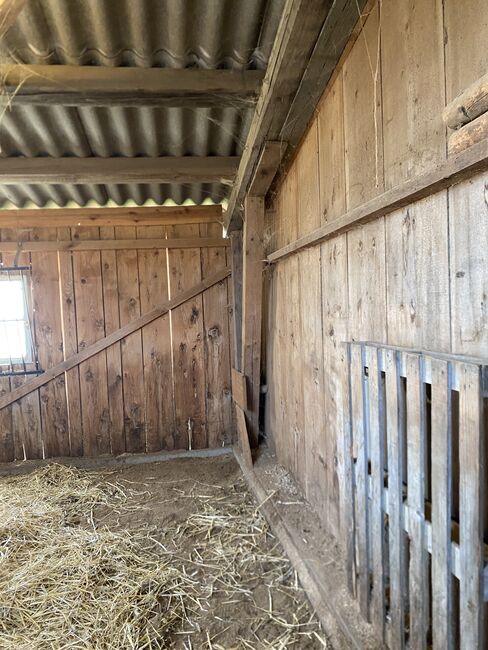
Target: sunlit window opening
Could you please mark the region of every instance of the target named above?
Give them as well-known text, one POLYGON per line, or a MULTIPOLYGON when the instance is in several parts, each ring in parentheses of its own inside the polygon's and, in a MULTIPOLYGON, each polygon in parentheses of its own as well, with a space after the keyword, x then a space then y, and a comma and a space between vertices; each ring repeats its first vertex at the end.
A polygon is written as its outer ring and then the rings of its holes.
POLYGON ((5 277, 0 277, 0 365, 9 365, 19 363, 27 363, 32 361, 32 350, 31 346, 28 313, 28 305, 25 279, 18 275, 14 277, 12 275, 5 277))

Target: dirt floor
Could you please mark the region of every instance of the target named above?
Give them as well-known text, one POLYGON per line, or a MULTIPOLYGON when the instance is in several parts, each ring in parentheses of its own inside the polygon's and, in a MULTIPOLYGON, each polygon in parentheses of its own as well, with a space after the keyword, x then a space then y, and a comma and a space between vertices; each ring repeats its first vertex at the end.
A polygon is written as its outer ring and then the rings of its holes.
MULTIPOLYGON (((158 554, 184 577, 180 591, 172 596, 179 613, 169 631, 165 628, 164 641, 137 647, 158 648, 234 650, 242 648, 297 648, 310 649, 331 647, 304 595, 294 571, 260 513, 259 508, 248 492, 238 465, 231 455, 213 458, 182 459, 165 462, 129 466, 104 472, 96 471, 89 474, 95 483, 121 486, 123 496, 116 505, 96 505, 91 513, 80 513, 69 525, 134 534, 144 532, 148 540, 148 554, 158 554), (190 592, 186 593, 184 586, 191 584, 190 592)), ((157 616, 152 616, 151 624, 157 627, 157 616)), ((58 647, 39 644, 36 648, 58 647)))

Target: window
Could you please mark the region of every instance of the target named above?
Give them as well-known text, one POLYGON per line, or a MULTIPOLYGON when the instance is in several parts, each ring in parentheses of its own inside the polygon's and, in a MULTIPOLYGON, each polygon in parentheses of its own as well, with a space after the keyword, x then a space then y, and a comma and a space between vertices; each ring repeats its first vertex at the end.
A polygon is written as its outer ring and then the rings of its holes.
POLYGON ((30 331, 27 288, 29 280, 20 272, 5 271, 0 268, 0 365, 24 364, 32 362, 32 344, 30 331))

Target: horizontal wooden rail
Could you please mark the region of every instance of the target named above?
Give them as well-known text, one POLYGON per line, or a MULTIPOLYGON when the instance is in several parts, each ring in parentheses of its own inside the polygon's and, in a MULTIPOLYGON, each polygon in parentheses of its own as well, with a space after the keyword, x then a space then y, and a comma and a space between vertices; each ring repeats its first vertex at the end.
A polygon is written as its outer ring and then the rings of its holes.
POLYGON ((347 212, 338 218, 274 252, 267 256, 268 262, 273 263, 307 247, 313 246, 329 238, 385 215, 469 178, 482 171, 488 169, 488 138, 442 163, 433 171, 427 172, 410 180, 347 212))
POLYGON ((232 71, 226 70, 184 69, 126 67, 47 65, 2 64, 0 68, 0 76, 3 88, 13 96, 13 105, 112 106, 173 106, 208 107, 229 104, 235 106, 252 106, 256 100, 265 72, 256 70, 232 71))
POLYGON ((164 249, 191 248, 226 247, 230 245, 230 240, 222 238, 203 238, 178 238, 156 239, 102 240, 42 241, 0 242, 0 252, 35 252, 68 251, 113 250, 164 249))
POLYGON ((0 210, 0 228, 28 228, 94 226, 133 226, 213 223, 222 221, 222 205, 173 206, 161 206, 134 208, 121 207, 111 208, 68 208, 0 210))
POLYGON ((214 274, 200 283, 185 291, 156 308, 150 311, 84 349, 65 361, 49 369, 45 373, 10 392, 0 397, 0 409, 3 409, 64 373, 121 340, 189 300, 216 284, 227 278, 230 274, 230 269, 226 268, 214 274))
POLYGON ((91 157, 87 158, 69 157, 56 158, 46 157, 27 158, 23 157, 15 157, 0 159, 0 185, 19 183, 34 184, 97 184, 112 183, 116 184, 133 183, 183 183, 224 182, 233 180, 239 161, 239 157, 211 156, 190 156, 178 157, 168 156, 159 158, 143 157, 115 157, 109 158, 91 157))

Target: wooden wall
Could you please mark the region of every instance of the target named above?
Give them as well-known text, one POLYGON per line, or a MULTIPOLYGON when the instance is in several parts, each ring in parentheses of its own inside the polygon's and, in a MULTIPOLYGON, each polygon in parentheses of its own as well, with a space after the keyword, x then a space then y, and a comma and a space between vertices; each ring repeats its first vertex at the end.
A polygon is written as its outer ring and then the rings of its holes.
MULTIPOLYGON (((0 463, 13 459, 110 454, 194 448, 217 447, 231 441, 233 432, 230 383, 229 282, 225 280, 142 328, 10 406, 0 410, 0 463)), ((34 332, 41 368, 47 370, 180 293, 191 288, 228 264, 226 247, 149 250, 109 250, 21 253, 17 264, 32 264, 32 295, 34 311, 34 332)), ((179 237, 222 237, 219 224, 202 225, 39 229, 22 232, 3 229, 0 233, 2 241, 34 240, 129 239, 179 237)), ((33 377, 0 377, 0 394, 4 394, 33 377)), ((4 265, 13 265, 14 254, 2 254, 4 265)))
MULTIPOLYGON (((331 531, 337 535, 340 527, 338 462, 343 431, 343 393, 345 362, 342 341, 359 340, 488 357, 488 174, 481 175, 277 262, 268 275, 267 372, 268 395, 266 425, 276 447, 279 460, 293 472, 331 531)), ((447 136, 441 117, 443 106, 488 70, 488 51, 484 45, 488 31, 488 4, 482 0, 434 0, 430 2, 385 0, 369 9, 363 29, 329 85, 297 155, 279 187, 266 219, 268 254, 389 189, 435 167, 447 158, 447 136)))

